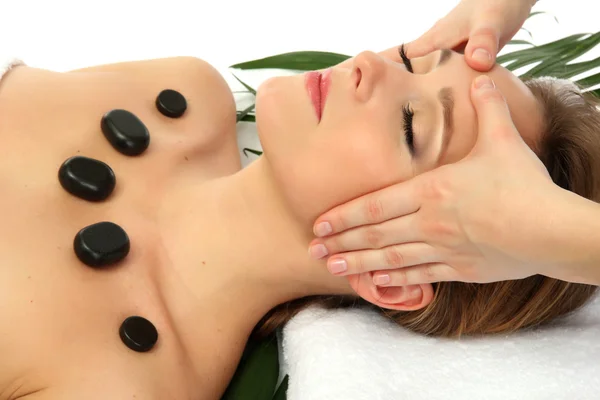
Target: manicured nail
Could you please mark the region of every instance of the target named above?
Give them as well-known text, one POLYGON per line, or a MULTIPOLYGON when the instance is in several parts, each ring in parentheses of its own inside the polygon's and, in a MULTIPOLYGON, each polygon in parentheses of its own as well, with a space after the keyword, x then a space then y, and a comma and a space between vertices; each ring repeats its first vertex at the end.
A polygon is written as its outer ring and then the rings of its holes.
POLYGON ((375 285, 384 285, 389 283, 390 281, 391 280, 389 275, 385 274, 381 275, 376 275, 373 277, 373 281, 375 285))
POLYGON ((309 247, 309 253, 312 258, 316 259, 320 259, 328 255, 328 251, 325 245, 321 244, 317 244, 309 247))
POLYGON ((341 259, 337 259, 328 263, 328 267, 329 271, 333 274, 338 274, 343 272, 347 270, 347 264, 345 260, 341 259))
POLYGON ((332 231, 332 227, 330 223, 328 222, 322 222, 318 224, 317 224, 314 230, 314 234, 318 237, 322 237, 327 235, 331 233, 332 231))
POLYGON ((495 88, 495 84, 494 84, 493 80, 486 75, 482 75, 478 77, 477 77, 475 81, 475 88, 480 89, 490 89, 495 88))
POLYGON ((486 64, 488 64, 491 59, 491 57, 490 53, 486 50, 482 48, 478 48, 474 50, 472 54, 472 58, 477 61, 486 64))

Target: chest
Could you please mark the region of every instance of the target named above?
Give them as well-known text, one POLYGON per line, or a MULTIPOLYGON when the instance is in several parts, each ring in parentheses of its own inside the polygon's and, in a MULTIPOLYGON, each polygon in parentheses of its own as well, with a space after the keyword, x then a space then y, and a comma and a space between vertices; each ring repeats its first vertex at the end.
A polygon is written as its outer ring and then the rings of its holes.
POLYGON ((5 193, 0 200, 4 223, 0 227, 0 354, 4 354, 0 362, 0 389, 25 380, 26 386, 45 388, 39 395, 51 398, 110 398, 183 399, 212 398, 221 391, 235 366, 236 354, 242 350, 229 345, 231 354, 222 354, 227 343, 219 344, 219 333, 211 322, 217 318, 209 308, 186 306, 194 300, 177 276, 155 272, 169 263, 167 251, 161 247, 161 232, 155 220, 166 194, 185 179, 208 180, 239 170, 239 157, 235 140, 235 108, 223 94, 205 93, 183 80, 159 81, 123 74, 83 76, 42 76, 44 90, 29 94, 25 88, 2 109, 13 118, 4 118, 0 128, 0 145, 8 151, 0 164, 0 177, 5 193), (107 268, 92 268, 82 263, 74 251, 74 241, 79 230, 101 221, 112 221, 126 232, 130 242, 130 249, 125 259, 107 268), (110 167, 115 177, 115 186, 108 198, 99 202, 91 202, 68 193, 59 181, 59 171, 67 158, 81 156, 101 161, 110 167), (103 115, 115 109, 128 110, 143 123, 150 136, 148 148, 138 156, 124 155, 109 142, 102 128, 103 115), (131 316, 142 316, 153 324, 159 335, 153 349, 143 353, 131 350, 119 335, 123 322, 131 316), (178 87, 189 103, 186 112, 181 118, 169 118, 158 111, 154 100, 163 88, 178 87), (188 347, 191 341, 197 343, 192 350, 188 347))

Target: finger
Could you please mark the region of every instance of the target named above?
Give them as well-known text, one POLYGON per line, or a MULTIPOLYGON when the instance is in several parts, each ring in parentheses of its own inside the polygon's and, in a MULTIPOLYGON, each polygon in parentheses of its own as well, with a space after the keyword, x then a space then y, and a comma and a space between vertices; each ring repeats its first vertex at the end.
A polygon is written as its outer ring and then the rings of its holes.
POLYGON ((318 237, 322 237, 338 233, 358 226, 381 223, 390 219, 400 217, 417 211, 420 205, 416 193, 416 188, 419 182, 418 176, 407 181, 387 187, 378 191, 370 193, 334 208, 318 218, 313 227, 314 234, 318 237))
POLYGON ((427 264, 401 269, 397 269, 389 271, 378 271, 373 274, 373 283, 378 286, 389 287, 414 285, 457 280, 456 271, 452 268, 445 264, 439 263, 431 263, 427 264))
POLYGON ((436 50, 437 48, 436 46, 438 34, 438 25, 436 24, 430 29, 425 33, 415 40, 411 42, 405 44, 405 53, 409 59, 421 57, 426 55, 436 50))
POLYGON ((398 218, 394 218, 379 224, 357 227, 323 239, 316 239, 310 244, 311 249, 315 246, 323 245, 325 247, 308 251, 313 255, 318 253, 320 256, 312 258, 321 258, 328 255, 333 255, 337 253, 370 249, 380 249, 391 245, 415 242, 421 237, 417 228, 416 219, 416 213, 398 218))
POLYGON ((405 45, 405 51, 408 58, 410 59, 424 56, 436 50, 449 49, 454 49, 460 46, 467 38, 466 30, 460 24, 456 23, 451 19, 446 18, 437 22, 432 28, 419 38, 414 41, 410 42, 405 45))
POLYGON ((473 30, 469 36, 469 40, 464 52, 467 63, 474 69, 483 72, 487 72, 494 66, 499 47, 500 33, 497 29, 489 27, 478 27, 473 30))
POLYGON ((477 144, 483 143, 497 146, 498 140, 505 139, 509 137, 520 137, 512 121, 509 109, 503 96, 499 90, 495 88, 494 82, 487 75, 481 75, 474 80, 471 90, 471 98, 477 115, 478 123, 478 135, 477 144))
POLYGON ((403 268, 438 261, 438 257, 433 247, 425 243, 408 243, 406 244, 390 246, 385 248, 376 250, 365 250, 356 252, 342 253, 329 258, 327 261, 327 269, 334 275, 341 276, 364 273, 372 271, 403 268))

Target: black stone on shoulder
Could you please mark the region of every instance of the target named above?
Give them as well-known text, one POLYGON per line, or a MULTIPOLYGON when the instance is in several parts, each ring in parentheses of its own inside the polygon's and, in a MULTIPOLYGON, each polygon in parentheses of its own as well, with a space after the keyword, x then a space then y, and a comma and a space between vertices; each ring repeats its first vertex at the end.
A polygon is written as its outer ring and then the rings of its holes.
POLYGON ((122 324, 119 331, 121 339, 126 346, 135 351, 140 352, 146 352, 152 349, 158 340, 158 332, 152 323, 143 317, 133 316, 126 319, 122 324))
POLYGON ((148 130, 142 121, 132 113, 128 111, 120 109, 116 109, 108 112, 102 117, 101 128, 104 134, 107 139, 115 149, 123 154, 131 156, 135 156, 140 154, 146 150, 150 142, 150 138, 148 130))
POLYGON ((115 175, 112 169, 106 164, 97 160, 81 156, 75 156, 66 160, 60 167, 58 177, 63 188, 68 192, 77 197, 90 201, 102 201, 109 197, 115 187, 116 181, 115 175))
POLYGON ((101 222, 86 227, 80 230, 75 237, 74 242, 74 249, 77 256, 83 263, 91 267, 98 268, 109 266, 118 262, 125 258, 128 254, 130 249, 130 242, 127 233, 119 226, 111 222, 101 222))
POLYGON ((168 117, 174 118, 178 118, 182 116, 185 112, 187 108, 187 102, 185 98, 182 94, 177 91, 170 89, 165 89, 158 95, 156 101, 156 105, 159 111, 164 115, 168 117))

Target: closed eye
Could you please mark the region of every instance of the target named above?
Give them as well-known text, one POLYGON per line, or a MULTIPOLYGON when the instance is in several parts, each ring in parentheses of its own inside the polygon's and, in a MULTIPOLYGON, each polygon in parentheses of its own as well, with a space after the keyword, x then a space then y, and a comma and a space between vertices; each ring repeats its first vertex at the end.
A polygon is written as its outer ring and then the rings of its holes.
MULTIPOLYGON (((410 106, 406 106, 402 108, 403 114, 403 125, 405 136, 406 143, 410 153, 414 158, 415 152, 413 123, 414 111, 411 110, 410 106)), ((408 58, 405 53, 404 44, 399 47, 399 54, 406 68, 410 73, 414 73, 411 61, 408 58)))
POLYGON ((411 62, 406 55, 404 47, 404 44, 403 44, 398 48, 399 54, 405 66, 410 73, 414 73, 413 70, 412 64, 411 62))
POLYGON ((403 125, 405 136, 405 140, 410 153, 413 158, 415 156, 414 135, 413 124, 414 110, 413 112, 409 105, 402 108, 403 114, 403 125))

